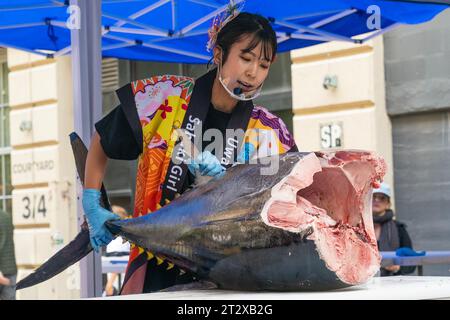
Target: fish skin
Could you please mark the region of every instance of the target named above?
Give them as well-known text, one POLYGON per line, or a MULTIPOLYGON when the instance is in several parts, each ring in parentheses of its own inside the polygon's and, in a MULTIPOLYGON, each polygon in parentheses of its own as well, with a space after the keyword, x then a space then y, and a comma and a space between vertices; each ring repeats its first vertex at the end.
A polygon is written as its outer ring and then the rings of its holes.
POLYGON ((271 189, 291 172, 294 165, 309 153, 290 153, 281 156, 279 170, 276 175, 261 176, 259 172, 261 165, 238 165, 229 169, 223 178, 214 180, 188 192, 156 212, 138 218, 118 221, 108 221, 106 225, 112 233, 122 236, 139 246, 162 255, 180 267, 192 271, 201 279, 211 281, 223 289, 292 291, 299 290, 330 290, 350 286, 338 279, 334 273, 328 270, 316 251, 313 241, 306 239, 311 230, 296 233, 269 226, 261 218, 261 211, 271 195, 271 189), (180 246, 191 250, 179 251, 175 246, 180 246))
MULTIPOLYGON (((260 176, 261 164, 242 164, 231 167, 223 177, 212 180, 185 193, 154 213, 131 219, 106 222, 106 226, 113 234, 121 236, 129 241, 162 257, 183 269, 192 271, 199 280, 211 282, 223 289, 262 291, 267 290, 278 291, 331 290, 347 287, 353 285, 343 281, 332 271, 319 253, 312 236, 313 227, 295 232, 272 226, 262 219, 261 213, 272 192, 272 188, 291 172, 294 166, 301 160, 312 153, 288 153, 279 156, 279 169, 276 175, 260 176)), ((41 282, 43 278, 35 277, 41 281, 27 282, 27 286, 18 284, 19 289, 41 282)), ((52 257, 48 262, 47 269, 56 264, 52 257)), ((317 157, 326 157, 327 153, 316 153, 317 157)), ((67 261, 67 267, 75 262, 67 261)))

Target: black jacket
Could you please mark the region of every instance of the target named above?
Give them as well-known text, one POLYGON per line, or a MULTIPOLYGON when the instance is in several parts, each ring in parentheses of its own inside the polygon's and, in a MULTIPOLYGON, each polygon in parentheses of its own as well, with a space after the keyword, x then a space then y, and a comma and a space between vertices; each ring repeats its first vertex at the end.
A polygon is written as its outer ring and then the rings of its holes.
POLYGON ((5 212, 0 210, 0 271, 6 276, 11 276, 17 274, 17 268, 16 264, 14 247, 13 232, 13 223, 10 215, 5 212))
MULTIPOLYGON (((408 233, 406 228, 407 228, 406 224, 403 223, 396 220, 394 220, 395 223, 398 231, 399 239, 399 247, 408 247, 412 249, 413 248, 411 239, 408 233)), ((387 270, 381 267, 380 274, 382 276, 403 275, 410 274, 414 272, 416 268, 415 266, 401 266, 400 270, 398 272, 394 273, 387 270)), ((383 224, 382 227, 383 229, 383 224)))

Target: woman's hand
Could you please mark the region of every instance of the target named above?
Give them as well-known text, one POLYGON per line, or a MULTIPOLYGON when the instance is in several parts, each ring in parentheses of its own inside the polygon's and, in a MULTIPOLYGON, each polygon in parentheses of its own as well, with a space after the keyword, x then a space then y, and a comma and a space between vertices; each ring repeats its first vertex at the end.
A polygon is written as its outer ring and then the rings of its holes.
POLYGON ((188 164, 188 169, 195 175, 198 171, 202 176, 221 177, 225 172, 225 168, 221 165, 219 160, 209 151, 205 151, 200 153, 197 157, 188 164))
POLYGON ((100 206, 100 198, 101 194, 99 190, 93 189, 85 189, 83 192, 83 197, 82 201, 83 207, 87 220, 89 227, 89 231, 91 244, 95 251, 99 252, 99 247, 108 245, 114 238, 114 237, 109 231, 104 224, 107 220, 116 220, 120 219, 119 216, 105 209, 100 206))
POLYGON ((398 272, 400 270, 400 266, 398 265, 390 265, 392 266, 383 267, 387 270, 394 273, 398 272))

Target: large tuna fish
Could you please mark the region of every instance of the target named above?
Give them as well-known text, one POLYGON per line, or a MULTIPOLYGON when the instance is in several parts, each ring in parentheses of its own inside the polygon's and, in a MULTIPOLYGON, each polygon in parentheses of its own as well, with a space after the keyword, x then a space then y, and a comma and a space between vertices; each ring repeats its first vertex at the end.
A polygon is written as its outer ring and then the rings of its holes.
MULTIPOLYGON (((272 290, 283 291, 306 290, 329 290, 365 283, 379 270, 380 260, 372 222, 371 203, 372 186, 382 179, 386 170, 385 161, 369 152, 359 151, 338 151, 326 153, 288 153, 279 157, 279 171, 273 175, 260 175, 260 164, 238 165, 228 169, 226 175, 189 191, 154 213, 142 217, 106 223, 113 234, 119 235, 138 245, 166 258, 180 267, 194 272, 198 278, 212 282, 220 288, 242 290, 272 290)), ((60 263, 48 260, 44 277, 39 270, 17 286, 21 288, 40 282, 53 275, 52 265, 58 265, 58 272, 62 271, 60 263)))

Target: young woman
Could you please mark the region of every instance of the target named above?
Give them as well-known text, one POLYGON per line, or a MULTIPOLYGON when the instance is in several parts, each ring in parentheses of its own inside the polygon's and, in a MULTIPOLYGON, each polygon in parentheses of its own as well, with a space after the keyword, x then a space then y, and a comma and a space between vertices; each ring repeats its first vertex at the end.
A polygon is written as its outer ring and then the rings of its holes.
MULTIPOLYGON (((99 206, 100 190, 108 158, 128 160, 139 159, 137 174, 134 217, 154 212, 188 189, 197 175, 219 176, 237 160, 246 161, 253 155, 276 154, 297 150, 294 140, 282 120, 261 107, 253 105, 252 99, 258 96, 276 55, 277 47, 276 35, 267 19, 255 14, 231 11, 226 19, 216 20, 209 32, 210 46, 213 50, 213 62, 216 67, 197 79, 170 75, 158 76, 133 82, 117 90, 120 105, 96 124, 96 132, 92 138, 86 165, 85 188, 83 195, 83 207, 90 227, 91 243, 95 249, 108 244, 114 238, 104 226, 104 222, 118 217, 99 206), (202 151, 208 142, 203 141, 201 153, 189 165, 175 163, 177 139, 173 139, 174 128, 181 128, 193 140, 198 127, 204 132, 209 129, 219 130, 225 138, 227 129, 241 129, 246 135, 240 140, 224 138, 224 152, 202 151), (272 139, 256 141, 251 133, 256 129, 268 131, 272 139), (229 154, 238 154, 237 158, 229 154)), ((132 247, 122 294, 149 292, 192 281, 192 276, 160 257, 137 247, 132 247)))

